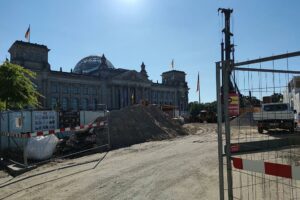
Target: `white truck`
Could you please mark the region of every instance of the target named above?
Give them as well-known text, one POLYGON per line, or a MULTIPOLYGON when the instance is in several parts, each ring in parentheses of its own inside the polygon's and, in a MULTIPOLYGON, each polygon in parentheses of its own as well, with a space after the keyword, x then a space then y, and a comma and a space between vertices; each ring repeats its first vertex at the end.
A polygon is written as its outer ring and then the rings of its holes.
POLYGON ((295 124, 294 115, 295 111, 291 109, 289 104, 285 103, 269 103, 265 104, 262 104, 261 108, 261 112, 253 113, 253 119, 257 122, 258 132, 263 134, 263 130, 276 129, 286 129, 293 133, 295 128, 295 124))

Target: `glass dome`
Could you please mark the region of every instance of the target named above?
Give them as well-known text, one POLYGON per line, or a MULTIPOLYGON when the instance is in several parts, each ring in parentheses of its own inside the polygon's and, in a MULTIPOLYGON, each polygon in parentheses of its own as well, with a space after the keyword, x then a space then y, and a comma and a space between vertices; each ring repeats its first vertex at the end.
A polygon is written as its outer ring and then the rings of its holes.
POLYGON ((102 57, 95 55, 91 56, 89 56, 82 59, 77 63, 73 71, 75 72, 73 73, 83 73, 83 74, 91 72, 96 70, 99 69, 99 66, 104 66, 108 68, 114 69, 114 67, 110 61, 106 59, 104 55, 102 57))

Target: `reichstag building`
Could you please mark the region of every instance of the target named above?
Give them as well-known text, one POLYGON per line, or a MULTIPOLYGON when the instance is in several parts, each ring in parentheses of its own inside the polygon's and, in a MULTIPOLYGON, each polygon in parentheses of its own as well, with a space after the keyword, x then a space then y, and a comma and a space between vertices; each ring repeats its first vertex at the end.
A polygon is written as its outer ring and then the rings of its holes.
POLYGON ((37 75, 35 82, 39 92, 45 97, 40 100, 43 108, 47 109, 54 108, 58 106, 63 110, 93 110, 97 109, 97 105, 106 104, 109 110, 119 109, 127 106, 144 102, 161 105, 170 105, 175 107, 180 111, 186 111, 188 103, 188 86, 185 77, 186 74, 182 71, 173 70, 162 73, 162 83, 152 82, 148 77, 145 64, 141 64, 139 72, 132 70, 117 68, 104 56, 89 56, 84 58, 79 61, 71 72, 63 72, 61 68, 57 71, 52 70, 48 61, 48 53, 50 50, 44 45, 36 44, 20 41, 15 41, 9 50, 11 63, 20 65, 35 72, 37 75))

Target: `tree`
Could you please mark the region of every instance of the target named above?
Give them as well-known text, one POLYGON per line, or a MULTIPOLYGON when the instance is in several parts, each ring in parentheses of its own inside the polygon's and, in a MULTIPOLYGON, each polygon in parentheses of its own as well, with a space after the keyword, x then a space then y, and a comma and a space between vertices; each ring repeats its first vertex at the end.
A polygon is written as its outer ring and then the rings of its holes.
POLYGON ((203 107, 202 106, 202 105, 197 102, 193 103, 195 102, 191 102, 190 104, 189 102, 189 111, 192 118, 195 118, 200 112, 203 107))
POLYGON ((198 115, 199 115, 202 110, 205 110, 211 112, 217 112, 217 103, 218 102, 214 101, 209 103, 203 103, 205 104, 201 103, 200 104, 197 102, 193 102, 189 103, 188 107, 191 117, 194 118, 198 115))
POLYGON ((257 106, 259 107, 261 103, 261 101, 254 96, 245 96, 241 95, 239 96, 240 100, 240 107, 243 108, 253 106, 257 106))
POLYGON ((1 101, 0 102, 0 111, 6 110, 5 109, 5 103, 1 101))
POLYGON ((272 102, 276 103, 277 102, 282 102, 283 100, 283 95, 280 93, 275 93, 271 95, 272 102))
POLYGON ((31 80, 36 77, 35 73, 18 65, 5 61, 0 67, 0 102, 3 102, 5 106, 6 111, 8 109, 20 109, 26 106, 30 106, 35 107, 39 105, 38 101, 38 97, 41 96, 37 91, 35 86, 31 80))

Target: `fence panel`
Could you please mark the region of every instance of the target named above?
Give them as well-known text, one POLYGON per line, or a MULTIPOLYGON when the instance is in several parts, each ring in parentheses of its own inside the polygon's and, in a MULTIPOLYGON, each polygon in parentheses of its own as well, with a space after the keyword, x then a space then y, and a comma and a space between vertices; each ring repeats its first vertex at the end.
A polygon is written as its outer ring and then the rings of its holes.
POLYGON ((79 112, 58 113, 55 111, 33 111, 11 112, 5 112, 1 113, 1 134, 0 141, 2 154, 14 162, 22 164, 25 166, 37 165, 58 158, 64 158, 70 156, 75 156, 79 154, 106 148, 109 148, 109 144, 108 113, 106 110, 97 112, 83 111, 81 112, 81 116, 79 112), (20 121, 17 120, 21 117, 20 121))
MULTIPOLYGON (((223 119, 219 119, 218 126, 219 146, 224 148, 219 151, 220 165, 222 165, 220 169, 220 187, 222 190, 222 179, 224 179, 224 185, 225 199, 300 199, 300 145, 299 130, 297 124, 300 112, 299 107, 300 76, 300 71, 296 71, 296 66, 300 64, 299 58, 293 59, 287 57, 281 56, 279 61, 271 60, 264 62, 259 58, 254 62, 248 61, 246 66, 240 65, 234 68, 234 64, 229 65, 232 70, 230 79, 235 87, 234 90, 228 90, 228 105, 220 106, 219 113, 223 119), (236 95, 239 97, 239 110, 236 116, 229 112, 232 108, 230 104, 232 101, 231 97, 236 95), (222 134, 222 129, 225 125, 225 138, 222 134), (222 121, 226 121, 226 117, 229 123, 223 125, 222 121), (226 160, 221 154, 225 153, 226 160), (224 114, 226 109, 229 115, 224 114)), ((226 70, 226 63, 220 63, 217 67, 217 88, 218 94, 225 98, 226 87, 224 83, 227 73, 223 71, 222 80, 218 75, 221 74, 221 69, 226 70), (223 79, 223 88, 221 83, 223 79)))

